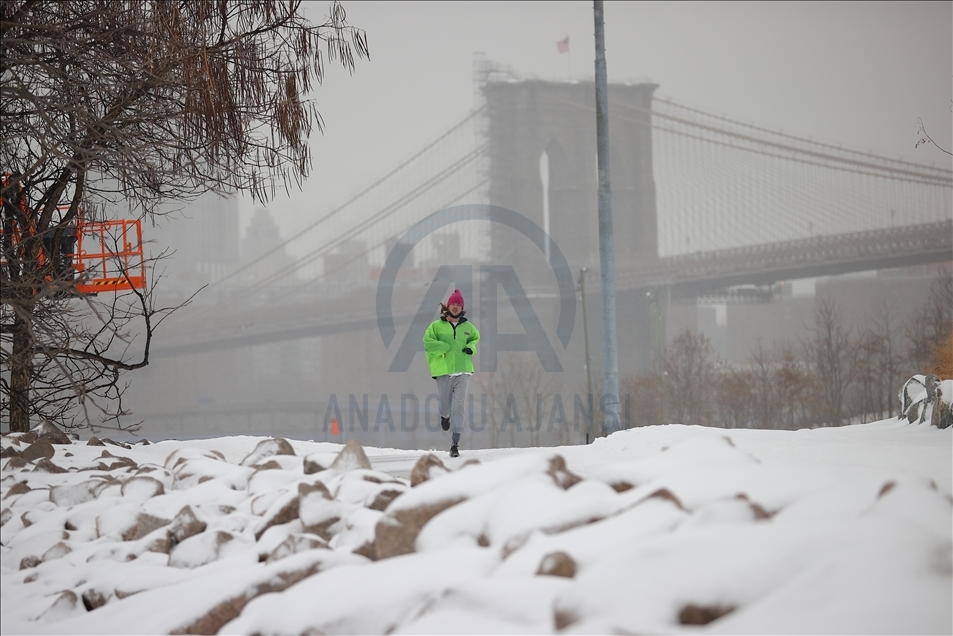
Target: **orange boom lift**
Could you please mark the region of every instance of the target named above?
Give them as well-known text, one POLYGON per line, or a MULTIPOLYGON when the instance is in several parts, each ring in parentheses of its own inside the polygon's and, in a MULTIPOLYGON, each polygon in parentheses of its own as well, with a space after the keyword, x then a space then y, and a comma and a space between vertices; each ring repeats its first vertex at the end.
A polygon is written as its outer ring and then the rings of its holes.
MULTIPOLYGON (((77 215, 74 226, 65 228, 61 234, 60 245, 60 259, 49 282, 73 282, 78 293, 90 295, 111 291, 115 292, 145 288, 146 282, 141 220, 87 221, 81 208, 77 215)), ((22 217, 29 222, 25 225, 7 217, 4 227, 0 227, 0 239, 6 231, 12 232, 14 252, 20 257, 26 256, 27 252, 22 243, 37 235, 33 212, 25 207, 25 196, 19 204, 22 217)), ((53 250, 54 230, 45 232, 39 251, 38 259, 41 266, 47 262, 53 250)), ((59 206, 58 211, 68 210, 68 206, 59 206)), ((9 177, 4 175, 5 186, 9 177)))
POLYGON ((74 260, 74 267, 78 277, 75 288, 81 293, 92 294, 107 291, 120 291, 145 288, 146 282, 143 252, 141 221, 124 219, 111 221, 85 222, 81 213, 76 226, 77 245, 74 260))

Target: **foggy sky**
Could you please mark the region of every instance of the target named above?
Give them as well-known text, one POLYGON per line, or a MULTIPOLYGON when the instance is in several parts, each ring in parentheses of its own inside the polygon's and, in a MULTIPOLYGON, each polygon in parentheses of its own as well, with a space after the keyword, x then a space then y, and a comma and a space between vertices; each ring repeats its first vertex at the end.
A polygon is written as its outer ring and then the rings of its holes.
MULTIPOLYGON (((608 81, 651 81, 660 85, 657 94, 707 111, 849 147, 925 163, 950 164, 949 158, 933 148, 916 148, 918 116, 936 141, 951 146, 951 80, 953 76, 953 3, 855 3, 608 3, 605 8, 608 81)), ((328 65, 326 80, 313 94, 326 125, 326 133, 313 135, 313 172, 303 191, 279 196, 269 207, 286 238, 364 187, 464 117, 474 104, 473 53, 482 50, 488 59, 512 67, 519 74, 543 79, 592 78, 594 53, 592 3, 501 3, 343 2, 350 23, 366 30, 372 59, 359 61, 352 77, 334 63, 328 65), (570 54, 558 54, 555 42, 570 36, 570 54)), ((325 3, 305 3, 315 21, 323 20, 325 3)), ((254 209, 249 200, 241 204, 243 232, 254 209)))

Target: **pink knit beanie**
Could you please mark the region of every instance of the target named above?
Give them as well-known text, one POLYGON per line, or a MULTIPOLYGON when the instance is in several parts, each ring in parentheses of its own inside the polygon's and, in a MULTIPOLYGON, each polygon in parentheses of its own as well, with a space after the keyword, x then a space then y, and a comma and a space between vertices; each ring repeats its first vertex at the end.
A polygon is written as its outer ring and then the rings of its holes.
POLYGON ((458 304, 462 307, 464 307, 464 298, 459 290, 455 290, 449 297, 447 304, 448 306, 452 304, 458 304))

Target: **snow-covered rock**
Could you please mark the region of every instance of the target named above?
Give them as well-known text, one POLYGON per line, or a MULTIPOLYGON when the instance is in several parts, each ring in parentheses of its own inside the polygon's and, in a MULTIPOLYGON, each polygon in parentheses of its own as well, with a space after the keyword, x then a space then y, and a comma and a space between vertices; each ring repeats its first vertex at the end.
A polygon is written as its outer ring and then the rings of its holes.
POLYGON ((295 456, 294 450, 290 443, 285 439, 281 438, 272 438, 260 442, 256 447, 240 464, 244 466, 253 466, 265 459, 278 455, 286 455, 295 456))
POLYGON ((905 383, 900 392, 899 399, 901 406, 901 416, 906 418, 910 423, 927 423, 942 429, 950 427, 953 423, 953 379, 941 380, 934 375, 914 375, 905 383))
MULTIPOLYGON (((953 466, 950 431, 902 419, 857 426, 801 431, 722 430, 676 425, 622 431, 585 447, 467 451, 468 462, 446 462, 437 454, 287 440, 291 453, 275 440, 241 437, 125 446, 51 445, 53 455, 5 468, 0 475, 0 581, 2 633, 130 634, 141 633, 680 633, 701 631, 717 633, 950 633, 953 629, 953 466), (34 470, 44 460, 65 471, 34 470)), ((2 437, 11 461, 40 441, 20 435, 2 437)))

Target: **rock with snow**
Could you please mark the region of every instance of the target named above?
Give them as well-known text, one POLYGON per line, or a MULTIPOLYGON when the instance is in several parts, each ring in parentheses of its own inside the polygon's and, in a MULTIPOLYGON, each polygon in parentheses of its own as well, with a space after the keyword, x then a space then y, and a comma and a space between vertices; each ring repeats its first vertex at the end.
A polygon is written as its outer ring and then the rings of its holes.
POLYGON ((39 438, 19 453, 18 458, 26 462, 33 462, 42 458, 51 459, 55 456, 55 451, 51 443, 47 439, 39 438))
POLYGON ((240 464, 243 466, 252 466, 270 457, 277 455, 289 455, 294 456, 295 452, 290 443, 285 438, 273 438, 261 441, 250 454, 245 457, 240 464))
POLYGON ((298 495, 302 497, 309 495, 316 492, 322 498, 329 500, 333 499, 332 495, 325 484, 320 481, 315 481, 311 482, 300 482, 297 487, 298 495))
POLYGON ((88 588, 82 594, 81 599, 87 611, 92 611, 105 605, 110 600, 111 594, 98 589, 88 588))
POLYGON ((30 431, 37 435, 37 439, 44 439, 51 444, 64 445, 71 445, 72 441, 68 435, 53 423, 47 420, 44 420, 30 431))
POLYGON ((264 515, 255 533, 255 540, 259 540, 265 531, 274 526, 281 525, 299 518, 300 498, 296 492, 292 491, 284 493, 274 501, 264 515))
POLYGON ((465 500, 465 498, 446 498, 433 503, 419 505, 394 511, 383 518, 376 524, 374 545, 375 553, 379 559, 383 559, 416 551, 416 539, 425 525, 434 517, 445 510, 465 500))
POLYGON ((94 500, 106 487, 110 485, 110 482, 104 479, 87 479, 81 482, 72 484, 55 485, 50 488, 49 499, 59 506, 74 506, 89 501, 94 500))
POLYGON ((495 466, 477 464, 463 467, 457 471, 423 482, 396 499, 388 506, 387 513, 376 525, 375 548, 378 558, 383 559, 416 551, 416 539, 427 523, 442 512, 476 496, 493 491, 530 473, 543 473, 552 469, 553 461, 537 456, 524 456, 497 461, 495 466))
POLYGON ((194 535, 175 545, 169 554, 169 567, 194 569, 225 557, 245 551, 251 547, 251 542, 247 539, 238 537, 233 533, 220 530, 215 530, 194 535))
POLYGON ((4 495, 4 499, 29 492, 32 490, 27 481, 18 481, 11 486, 4 495))
POLYGON ((416 486, 430 479, 434 476, 450 472, 439 457, 432 453, 423 454, 412 469, 410 478, 411 486, 416 486))
POLYGON ((378 506, 385 505, 408 489, 404 482, 393 478, 385 474, 358 469, 343 473, 331 483, 335 485, 334 492, 334 499, 344 502, 369 507, 376 505, 378 510, 383 510, 378 506), (381 496, 385 492, 390 494, 381 496))
POLYGON ((689 603, 682 608, 679 612, 679 623, 683 625, 706 625, 730 613, 736 609, 732 606, 714 605, 702 606, 689 603))
POLYGON ((5 567, 23 569, 32 568, 40 564, 45 553, 59 543, 69 541, 69 536, 66 531, 47 524, 35 524, 22 529, 5 547, 0 561, 5 567))
POLYGON ((303 472, 306 474, 313 474, 324 471, 332 463, 334 458, 327 459, 327 453, 315 453, 305 457, 303 461, 303 472))
POLYGON ((0 458, 4 458, 15 457, 19 456, 20 452, 16 445, 12 444, 8 446, 4 446, 0 452, 0 458))
POLYGON ((103 511, 96 519, 96 533, 100 538, 107 537, 114 539, 128 540, 135 536, 138 528, 139 515, 136 510, 134 505, 122 505, 118 506, 112 506, 103 511))
POLYGON ((284 541, 271 551, 265 559, 268 562, 273 562, 301 552, 316 549, 328 549, 327 542, 312 534, 292 533, 287 536, 284 541))
POLYGON ((324 550, 319 553, 309 552, 268 564, 251 575, 244 589, 232 593, 216 603, 199 616, 171 631, 175 633, 204 634, 222 633, 227 624, 239 617, 246 606, 257 598, 265 596, 275 596, 294 585, 324 570, 342 565, 362 563, 357 557, 337 555, 324 550))
POLYGON ((42 623, 53 623, 78 614, 85 612, 85 608, 77 595, 71 590, 64 590, 55 596, 54 600, 50 607, 39 616, 37 620, 42 623))
POLYGON ((116 441, 105 437, 101 440, 106 444, 120 447, 127 450, 131 449, 131 445, 123 441, 116 441))
POLYGON ((918 375, 913 376, 905 383, 900 392, 899 399, 901 406, 901 415, 911 423, 926 423, 941 429, 947 428, 953 425, 953 380, 941 380, 935 375, 918 375))
POLYGON ((33 472, 60 473, 64 473, 69 472, 64 468, 63 468, 49 459, 44 457, 37 461, 33 469, 33 472))
POLYGON ((193 536, 201 533, 205 531, 207 527, 206 522, 199 519, 190 505, 185 505, 176 515, 168 526, 168 530, 174 543, 180 543, 193 536))
POLYGON ((338 550, 350 549, 370 558, 377 560, 376 548, 372 549, 375 541, 376 523, 384 516, 382 512, 356 506, 349 511, 342 519, 340 530, 335 534, 329 542, 329 547, 338 550))
POLYGON ((576 572, 576 564, 570 555, 562 551, 556 551, 546 555, 540 564, 537 574, 539 575, 556 576, 568 578, 574 577, 576 572))
POLYGON ((133 541, 141 539, 159 529, 169 525, 170 521, 166 519, 161 518, 142 512, 138 512, 135 516, 134 523, 126 528, 121 536, 124 541, 133 541))
POLYGON ((561 489, 567 489, 579 482, 582 479, 567 469, 566 463, 563 457, 559 455, 555 455, 549 459, 549 466, 546 472, 561 489))
POLYGON ((168 455, 164 461, 164 467, 174 472, 183 464, 190 460, 205 459, 225 462, 225 457, 220 451, 197 448, 191 448, 187 446, 179 446, 168 455))
POLYGON ((40 558, 41 562, 45 562, 64 557, 72 551, 68 544, 63 541, 59 541, 44 552, 40 558))
POLYGON ((317 492, 312 492, 299 498, 299 518, 303 525, 303 530, 308 533, 316 535, 329 542, 333 536, 341 530, 341 520, 356 506, 350 506, 334 500, 328 500, 317 492))
POLYGON ((3 466, 3 470, 9 472, 22 469, 29 465, 29 462, 23 459, 19 456, 14 456, 9 459, 3 466))
POLYGON ((124 456, 117 456, 109 454, 108 451, 103 451, 103 453, 101 461, 108 466, 108 470, 127 469, 125 468, 134 469, 138 468, 138 464, 131 458, 124 456))
POLYGON ((175 482, 175 475, 169 470, 161 466, 154 464, 142 463, 134 474, 133 479, 137 477, 147 477, 159 481, 163 487, 163 494, 173 489, 175 482))
POLYGON ((365 505, 372 510, 385 511, 392 501, 393 501, 405 491, 394 487, 389 487, 385 486, 376 493, 373 498, 365 502, 365 505))
POLYGON ((30 444, 37 439, 36 433, 29 431, 27 432, 9 432, 2 435, 2 439, 4 443, 12 443, 18 446, 25 446, 30 444))
POLYGON ((336 471, 347 471, 360 469, 371 470, 372 466, 361 444, 356 439, 351 439, 345 445, 337 457, 330 466, 330 469, 336 471))
POLYGON ((135 501, 144 501, 152 497, 165 494, 165 488, 164 483, 155 478, 147 475, 140 476, 138 475, 123 483, 120 491, 123 496, 135 501))

